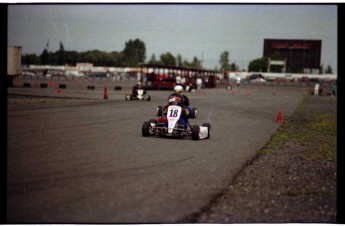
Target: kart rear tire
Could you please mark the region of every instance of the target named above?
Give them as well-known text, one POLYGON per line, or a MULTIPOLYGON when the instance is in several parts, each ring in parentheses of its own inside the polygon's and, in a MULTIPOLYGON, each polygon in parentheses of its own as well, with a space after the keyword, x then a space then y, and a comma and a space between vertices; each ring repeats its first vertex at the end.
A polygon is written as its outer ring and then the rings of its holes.
POLYGON ((194 125, 191 130, 192 134, 192 139, 195 140, 199 140, 199 136, 200 128, 198 125, 194 125))
POLYGON ((142 130, 142 134, 145 138, 146 137, 150 136, 150 122, 147 121, 143 123, 142 130))
POLYGON ((147 101, 150 101, 151 99, 150 95, 147 95, 146 98, 147 101))
POLYGON ((125 98, 126 102, 127 101, 131 99, 130 95, 126 95, 125 98))
POLYGON ((157 124, 157 120, 155 119, 151 119, 150 118, 149 123, 152 123, 157 124))
POLYGON ((207 127, 208 129, 208 136, 205 138, 208 139, 210 138, 211 129, 211 127, 210 123, 203 123, 202 125, 203 127, 207 127))

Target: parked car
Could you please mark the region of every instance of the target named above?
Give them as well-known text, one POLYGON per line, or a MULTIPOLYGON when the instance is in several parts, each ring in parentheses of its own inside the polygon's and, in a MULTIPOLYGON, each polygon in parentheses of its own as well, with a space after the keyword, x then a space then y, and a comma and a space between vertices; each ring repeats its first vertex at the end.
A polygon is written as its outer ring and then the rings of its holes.
POLYGON ((300 80, 299 78, 299 82, 302 83, 309 83, 309 78, 307 77, 302 77, 300 80))
POLYGON ((265 79, 263 75, 261 74, 252 74, 246 78, 249 80, 254 80, 260 78, 265 79))
POLYGON ((264 83, 267 81, 263 78, 257 77, 259 78, 257 78, 250 80, 250 83, 264 83))

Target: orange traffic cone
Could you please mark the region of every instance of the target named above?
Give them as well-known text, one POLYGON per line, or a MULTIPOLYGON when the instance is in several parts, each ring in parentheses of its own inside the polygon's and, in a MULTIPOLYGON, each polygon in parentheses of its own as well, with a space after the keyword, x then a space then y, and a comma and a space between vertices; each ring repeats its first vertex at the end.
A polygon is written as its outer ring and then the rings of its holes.
POLYGON ((282 119, 281 112, 278 112, 277 115, 276 119, 276 123, 281 123, 282 121, 282 119))
POLYGON ((104 87, 104 99, 108 99, 107 88, 108 87, 104 87))

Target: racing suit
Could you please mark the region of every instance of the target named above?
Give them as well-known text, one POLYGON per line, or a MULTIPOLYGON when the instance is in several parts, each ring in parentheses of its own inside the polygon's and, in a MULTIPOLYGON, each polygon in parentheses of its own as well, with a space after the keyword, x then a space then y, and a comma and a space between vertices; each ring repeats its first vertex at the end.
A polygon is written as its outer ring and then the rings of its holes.
POLYGON ((189 100, 187 96, 183 95, 182 94, 183 99, 183 103, 184 107, 188 110, 187 117, 186 119, 188 120, 190 118, 195 118, 194 112, 193 111, 189 106, 189 100))

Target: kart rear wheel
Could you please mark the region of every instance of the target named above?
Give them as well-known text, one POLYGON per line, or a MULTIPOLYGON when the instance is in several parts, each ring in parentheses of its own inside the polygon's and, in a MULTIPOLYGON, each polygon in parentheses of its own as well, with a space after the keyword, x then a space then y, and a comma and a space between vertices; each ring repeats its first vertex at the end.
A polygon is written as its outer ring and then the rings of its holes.
POLYGON ((151 99, 150 95, 146 95, 146 100, 148 101, 152 100, 151 99))
POLYGON ((191 130, 192 134, 192 139, 195 140, 199 140, 199 136, 200 128, 198 125, 194 125, 191 130))
POLYGON ((203 127, 207 127, 208 129, 208 136, 205 138, 208 139, 210 138, 210 132, 211 134, 210 130, 211 132, 211 127, 210 123, 203 123, 202 125, 203 127))
POLYGON ((131 96, 130 95, 126 95, 125 97, 125 101, 126 99, 127 101, 131 99, 131 96))
POLYGON ((147 122, 147 121, 143 123, 142 130, 142 134, 145 138, 146 137, 150 136, 150 126, 151 128, 150 122, 147 122))
POLYGON ((151 119, 150 118, 149 123, 152 123, 157 124, 157 120, 155 119, 151 119))

